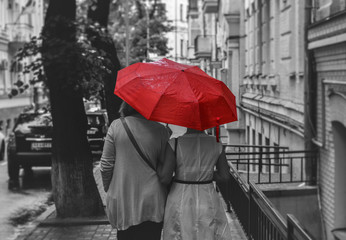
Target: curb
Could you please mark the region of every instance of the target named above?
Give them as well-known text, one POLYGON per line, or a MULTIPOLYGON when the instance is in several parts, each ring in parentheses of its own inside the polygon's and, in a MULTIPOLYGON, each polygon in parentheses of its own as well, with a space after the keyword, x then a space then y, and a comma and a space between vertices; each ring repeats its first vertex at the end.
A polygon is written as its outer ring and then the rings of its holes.
POLYGON ((41 222, 38 226, 41 227, 57 227, 76 226, 95 225, 108 225, 110 224, 106 216, 101 216, 103 217, 85 218, 59 218, 47 219, 41 222))
MULTIPOLYGON (((90 218, 63 218, 65 219, 59 218, 49 218, 56 210, 55 204, 50 206, 34 220, 30 226, 17 236, 14 240, 25 240, 29 236, 39 227, 59 227, 74 226, 97 225, 108 225, 110 224, 106 215, 98 217, 90 218)), ((99 166, 94 166, 93 173, 95 177, 95 173, 99 170, 99 166)), ((98 188, 100 187, 95 179, 98 188)))
MULTIPOLYGON (((73 226, 94 225, 106 225, 110 224, 106 215, 94 217, 90 217, 64 218, 60 218, 52 217, 54 218, 49 218, 49 216, 53 214, 55 210, 55 205, 53 205, 51 209, 48 210, 46 214, 42 214, 42 218, 41 215, 38 220, 39 222, 38 226, 46 227, 50 226, 51 227, 56 227, 73 226)), ((99 167, 97 164, 93 169, 93 173, 96 183, 98 190, 99 188, 100 196, 101 194, 99 187, 100 189, 100 184, 98 181, 95 177, 97 171, 99 171, 99 167)))
POLYGON ((36 228, 40 226, 41 222, 48 218, 55 210, 55 204, 53 204, 53 205, 49 207, 35 219, 32 223, 33 224, 21 233, 19 233, 21 234, 14 239, 16 240, 25 240, 36 228))

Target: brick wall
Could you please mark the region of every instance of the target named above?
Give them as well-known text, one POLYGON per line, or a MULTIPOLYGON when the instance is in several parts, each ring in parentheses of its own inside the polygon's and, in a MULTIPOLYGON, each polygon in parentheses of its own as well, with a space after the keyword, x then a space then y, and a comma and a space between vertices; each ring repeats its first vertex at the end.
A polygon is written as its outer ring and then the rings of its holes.
POLYGON ((316 67, 317 73, 318 89, 317 102, 316 106, 317 112, 317 140, 324 145, 320 149, 320 153, 319 180, 321 192, 321 200, 324 219, 328 232, 335 227, 334 217, 335 215, 335 165, 334 148, 332 127, 332 123, 333 118, 331 114, 331 110, 328 93, 332 86, 323 81, 332 81, 333 80, 346 83, 346 54, 345 43, 333 45, 315 50, 316 67))

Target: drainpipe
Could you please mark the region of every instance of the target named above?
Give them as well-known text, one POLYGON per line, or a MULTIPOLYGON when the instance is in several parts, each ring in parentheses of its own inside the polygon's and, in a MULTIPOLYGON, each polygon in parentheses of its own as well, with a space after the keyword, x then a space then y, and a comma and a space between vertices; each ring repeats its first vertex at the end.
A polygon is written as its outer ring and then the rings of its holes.
MULTIPOLYGON (((304 74, 305 78, 304 85, 304 98, 305 102, 304 107, 304 130, 305 150, 316 151, 319 157, 318 149, 318 145, 315 144, 313 139, 316 137, 316 123, 317 115, 315 106, 317 102, 317 76, 315 68, 316 64, 313 52, 308 50, 308 29, 309 25, 315 17, 316 12, 315 12, 317 1, 315 0, 305 0, 305 20, 304 35, 305 33, 304 42, 305 46, 304 47, 305 52, 304 56, 305 64, 304 74)), ((316 158, 314 162, 310 163, 307 160, 305 167, 306 175, 311 177, 312 181, 308 185, 317 185, 317 194, 319 210, 321 218, 322 238, 327 240, 327 234, 325 226, 324 216, 322 208, 320 186, 318 183, 319 182, 317 178, 318 166, 317 161, 320 159, 316 158)), ((324 105, 322 110, 324 112, 324 105)))
MULTIPOLYGON (((306 0, 304 8, 305 9, 304 28, 304 63, 304 73, 305 77, 304 84, 304 135, 305 149, 310 151, 314 150, 314 145, 312 141, 315 132, 314 127, 316 126, 315 122, 316 116, 315 112, 316 86, 315 80, 314 73, 313 52, 308 49, 308 28, 311 23, 312 0, 306 0)), ((307 178, 312 180, 307 184, 312 185, 316 185, 317 163, 316 159, 314 162, 310 161, 305 161, 305 173, 307 178)))

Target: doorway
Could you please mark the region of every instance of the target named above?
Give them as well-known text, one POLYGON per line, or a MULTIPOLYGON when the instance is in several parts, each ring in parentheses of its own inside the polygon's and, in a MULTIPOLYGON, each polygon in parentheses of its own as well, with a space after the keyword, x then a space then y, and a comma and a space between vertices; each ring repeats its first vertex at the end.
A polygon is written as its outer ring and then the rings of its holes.
POLYGON ((345 228, 346 226, 346 173, 346 131, 346 127, 341 123, 337 121, 333 121, 332 124, 333 135, 335 156, 335 228, 345 228))

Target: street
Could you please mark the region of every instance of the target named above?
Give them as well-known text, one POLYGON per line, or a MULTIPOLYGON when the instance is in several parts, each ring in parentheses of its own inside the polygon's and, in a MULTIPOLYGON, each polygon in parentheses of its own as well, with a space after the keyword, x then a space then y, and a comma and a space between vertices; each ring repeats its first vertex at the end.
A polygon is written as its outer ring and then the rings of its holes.
POLYGON ((10 224, 9 218, 17 213, 20 209, 27 208, 32 208, 37 205, 44 203, 47 199, 50 193, 51 189, 50 172, 50 168, 34 168, 34 176, 30 179, 26 179, 22 170, 20 179, 21 183, 21 189, 17 191, 12 191, 8 190, 8 183, 7 164, 6 160, 0 162, 0 240, 9 240, 13 239, 23 230, 23 226, 16 227, 10 224))

